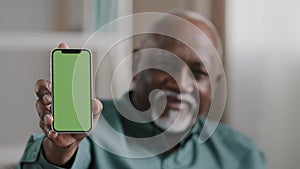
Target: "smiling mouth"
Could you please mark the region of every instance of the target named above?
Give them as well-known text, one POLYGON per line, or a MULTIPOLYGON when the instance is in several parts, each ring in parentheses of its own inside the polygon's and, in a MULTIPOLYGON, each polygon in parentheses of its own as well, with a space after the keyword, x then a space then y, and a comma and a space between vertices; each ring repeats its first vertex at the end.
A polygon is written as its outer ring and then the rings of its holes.
POLYGON ((166 112, 161 114, 163 116, 167 115, 169 113, 165 113, 172 110, 175 111, 180 112, 185 114, 188 113, 195 113, 197 108, 197 102, 193 96, 189 94, 184 94, 178 93, 171 91, 167 90, 163 90, 159 92, 153 97, 153 101, 154 99, 158 109, 156 110, 160 110, 166 112))
POLYGON ((179 99, 175 97, 172 97, 168 96, 167 98, 166 109, 171 109, 181 111, 179 110, 187 109, 189 108, 189 104, 186 102, 179 99))

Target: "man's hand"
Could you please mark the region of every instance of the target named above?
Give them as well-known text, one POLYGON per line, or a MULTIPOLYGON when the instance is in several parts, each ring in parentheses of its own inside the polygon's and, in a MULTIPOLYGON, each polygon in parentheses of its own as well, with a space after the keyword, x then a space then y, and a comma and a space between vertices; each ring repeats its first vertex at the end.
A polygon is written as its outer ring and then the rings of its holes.
MULTIPOLYGON (((59 134, 52 130, 53 117, 51 110, 52 99, 51 94, 51 83, 46 80, 37 80, 35 87, 35 91, 38 98, 36 102, 36 107, 38 114, 40 118, 40 128, 42 129, 46 136, 43 142, 43 152, 46 159, 52 163, 58 165, 65 165, 72 157, 77 149, 79 144, 83 138, 89 135, 95 127, 97 123, 99 117, 102 110, 102 105, 100 101, 96 99, 92 99, 92 110, 93 114, 92 129, 89 133, 75 134, 59 134)), ((61 43, 57 48, 68 48, 67 44, 61 43)))

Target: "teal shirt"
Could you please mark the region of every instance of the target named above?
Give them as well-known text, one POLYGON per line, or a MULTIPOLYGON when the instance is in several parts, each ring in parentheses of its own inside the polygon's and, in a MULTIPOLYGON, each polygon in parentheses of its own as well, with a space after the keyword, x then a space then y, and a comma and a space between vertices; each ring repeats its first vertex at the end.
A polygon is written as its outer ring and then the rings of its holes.
MULTIPOLYGON (((128 120, 119 114, 112 101, 102 101, 103 107, 102 115, 99 120, 97 126, 92 135, 86 138, 81 142, 75 155, 75 159, 71 169, 85 169, 89 168, 106 169, 120 168, 125 169, 186 169, 262 169, 266 168, 265 159, 261 151, 246 137, 234 130, 224 125, 220 124, 210 138, 205 143, 199 144, 199 135, 204 123, 204 119, 199 118, 188 134, 184 136, 173 150, 160 154, 152 156, 145 156, 141 158, 130 156, 120 156, 116 153, 108 150, 112 149, 122 151, 127 151, 131 152, 131 148, 130 143, 121 137, 110 138, 105 132, 108 129, 103 126, 106 121, 114 130, 127 136, 138 138, 146 138, 163 133, 151 123, 136 123, 128 120), (129 150, 124 150, 124 145, 129 145, 129 150), (107 140, 99 143, 98 140, 107 140)), ((30 137, 24 153, 17 168, 36 168, 59 169, 61 168, 50 163, 45 159, 41 150, 42 142, 45 136, 43 135, 34 135, 30 137)), ((133 145, 137 147, 143 145, 133 145)))

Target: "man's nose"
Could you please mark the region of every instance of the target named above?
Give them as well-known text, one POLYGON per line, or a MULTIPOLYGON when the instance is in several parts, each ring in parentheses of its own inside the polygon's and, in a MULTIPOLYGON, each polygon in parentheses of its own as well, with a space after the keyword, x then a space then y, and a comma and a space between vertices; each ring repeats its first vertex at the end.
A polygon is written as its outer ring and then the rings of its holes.
POLYGON ((192 93, 194 89, 195 80, 192 75, 188 68, 183 68, 176 71, 177 72, 173 75, 176 76, 172 78, 171 82, 169 87, 173 90, 177 92, 186 93, 192 93))

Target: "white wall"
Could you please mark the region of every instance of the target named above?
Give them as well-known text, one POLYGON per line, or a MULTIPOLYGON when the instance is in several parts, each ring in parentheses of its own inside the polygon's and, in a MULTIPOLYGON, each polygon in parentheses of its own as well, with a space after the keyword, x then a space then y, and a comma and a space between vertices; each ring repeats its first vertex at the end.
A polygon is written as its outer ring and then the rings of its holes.
POLYGON ((300 126, 298 122, 300 118, 299 110, 300 106, 299 102, 300 84, 299 74, 300 70, 300 50, 299 46, 300 38, 300 21, 298 16, 300 15, 298 8, 300 4, 299 1, 269 0, 240 1, 228 0, 226 8, 227 14, 226 21, 227 53, 228 83, 229 93, 228 100, 228 104, 230 115, 229 119, 232 126, 249 135, 265 152, 268 160, 268 168, 273 169, 280 169, 284 168, 289 169, 299 168, 300 152, 299 144, 300 136, 298 130, 300 126))
POLYGON ((23 147, 24 148, 25 144, 31 133, 39 132, 38 127, 38 118, 34 104, 35 103, 34 86, 36 79, 41 78, 49 78, 48 67, 40 63, 47 63, 49 60, 48 54, 43 52, 33 53, 35 52, 22 52, 0 51, 0 73, 1 83, 0 91, 1 95, 0 100, 1 113, 0 124, 1 141, 0 144, 0 162, 11 161, 16 161, 20 158, 23 147))
POLYGON ((48 1, 33 0, 25 1, 9 0, 11 1, 1 1, 0 8, 0 37, 1 41, 0 54, 0 105, 1 109, 0 128, 0 132, 1 136, 0 140, 0 164, 2 163, 15 162, 19 160, 27 139, 31 133, 39 132, 38 127, 38 117, 36 113, 34 103, 35 103, 34 86, 36 79, 41 78, 49 78, 49 68, 47 64, 43 64, 49 62, 49 54, 43 51, 19 50, 16 46, 15 48, 3 47, 3 45, 9 45, 15 43, 17 47, 21 45, 19 41, 23 41, 22 37, 18 37, 17 33, 5 34, 3 32, 20 32, 39 31, 43 30, 47 31, 52 29, 53 22, 50 8, 52 4, 48 1))

